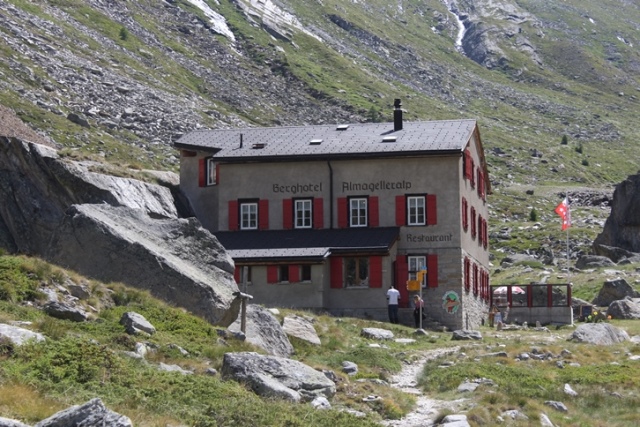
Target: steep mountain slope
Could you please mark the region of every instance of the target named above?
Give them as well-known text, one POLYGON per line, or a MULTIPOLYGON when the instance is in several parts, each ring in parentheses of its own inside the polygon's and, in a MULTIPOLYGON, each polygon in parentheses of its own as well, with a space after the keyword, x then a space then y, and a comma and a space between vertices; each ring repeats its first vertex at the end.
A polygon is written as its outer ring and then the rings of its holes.
POLYGON ((412 1, 262 0, 180 0, 131 2, 115 0, 58 0, 50 1, 0 0, 0 104, 13 108, 24 121, 62 146, 69 155, 95 157, 111 163, 176 169, 177 157, 171 143, 180 135, 198 127, 271 126, 323 123, 390 120, 393 98, 402 98, 407 120, 477 117, 489 159, 495 212, 515 218, 526 216, 535 202, 541 212, 549 212, 560 191, 582 187, 608 188, 637 170, 639 133, 636 125, 640 71, 639 38, 640 6, 632 1, 524 0, 441 0, 412 1), (520 197, 531 187, 543 198, 520 197))

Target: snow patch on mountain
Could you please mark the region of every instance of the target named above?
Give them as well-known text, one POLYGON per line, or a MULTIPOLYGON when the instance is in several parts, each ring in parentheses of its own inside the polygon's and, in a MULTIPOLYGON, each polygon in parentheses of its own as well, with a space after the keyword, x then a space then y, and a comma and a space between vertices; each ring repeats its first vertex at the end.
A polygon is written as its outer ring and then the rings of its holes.
POLYGON ((219 34, 220 34, 235 42, 235 36, 232 32, 227 25, 226 20, 223 16, 219 14, 212 9, 202 0, 188 0, 191 4, 203 11, 206 16, 210 19, 212 30, 219 34))

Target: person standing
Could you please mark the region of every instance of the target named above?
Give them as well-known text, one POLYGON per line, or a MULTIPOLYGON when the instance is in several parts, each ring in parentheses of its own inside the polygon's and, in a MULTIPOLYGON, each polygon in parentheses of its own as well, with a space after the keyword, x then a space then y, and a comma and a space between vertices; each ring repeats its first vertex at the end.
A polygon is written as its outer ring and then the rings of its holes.
POLYGON ((399 323, 398 318, 398 305, 400 298, 400 292, 396 289, 394 285, 392 285, 387 292, 388 307, 388 311, 389 319, 391 323, 395 324, 399 323))
POLYGON ((414 295, 414 309, 413 313, 414 319, 414 323, 416 328, 420 328, 421 326, 421 321, 420 323, 421 317, 423 320, 425 316, 424 313, 424 302, 420 297, 419 295, 414 295))

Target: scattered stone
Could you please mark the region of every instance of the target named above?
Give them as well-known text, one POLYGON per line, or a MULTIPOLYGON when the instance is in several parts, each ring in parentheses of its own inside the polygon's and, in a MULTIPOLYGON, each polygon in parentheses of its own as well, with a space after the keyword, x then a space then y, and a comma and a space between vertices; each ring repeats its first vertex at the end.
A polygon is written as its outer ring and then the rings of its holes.
POLYGON ((321 341, 311 322, 303 317, 295 315, 296 316, 286 316, 283 322, 282 329, 286 334, 316 345, 320 345, 321 341))
POLYGON ((105 426, 114 427, 133 427, 133 423, 128 417, 116 413, 106 408, 103 403, 99 398, 95 398, 84 404, 71 407, 55 414, 50 417, 35 424, 35 427, 50 427, 71 426, 94 427, 101 427, 105 426))
POLYGON ((563 412, 568 412, 568 409, 564 403, 556 401, 544 401, 545 405, 549 406, 558 411, 563 412))
POLYGON ((572 388, 569 384, 565 384, 564 387, 564 393, 570 396, 575 397, 579 394, 578 393, 572 389, 572 388))
POLYGON ((440 425, 448 427, 470 427, 466 415, 458 414, 452 415, 446 415, 442 420, 440 425))
POLYGON ((120 324, 124 325, 126 332, 132 335, 138 334, 142 332, 151 335, 155 333, 156 331, 155 327, 150 323, 149 323, 145 317, 135 312, 127 312, 122 315, 120 320, 120 324))
POLYGON ((1 417, 0 418, 0 427, 30 427, 30 426, 19 421, 7 418, 1 417))
POLYGON ((52 317, 65 320, 70 320, 76 322, 84 322, 89 319, 89 315, 82 309, 63 302, 51 301, 43 306, 43 310, 52 317))
POLYGON ((189 375, 193 374, 193 372, 188 370, 186 370, 179 366, 174 364, 170 364, 160 363, 158 366, 160 370, 170 372, 176 372, 180 373, 184 375, 189 375))
POLYGON ((474 392, 480 384, 472 382, 464 382, 458 386, 457 391, 462 393, 467 392, 474 392))
POLYGON ((252 352, 241 352, 239 353, 228 353, 224 355, 221 373, 224 379, 232 379, 248 385, 256 394, 266 397, 274 397, 297 402, 302 400, 311 401, 317 397, 323 396, 329 399, 336 393, 335 383, 329 379, 322 373, 298 361, 274 356, 267 356, 252 352))
MULTIPOLYGON (((294 349, 278 320, 270 311, 257 304, 248 304, 246 312, 246 340, 250 343, 261 348, 273 356, 288 357, 293 354, 294 349)), ((233 324, 229 326, 229 331, 238 333, 241 333, 241 320, 239 317, 233 324)))
POLYGON ((453 331, 452 340, 481 340, 482 336, 480 332, 479 331, 471 330, 455 330, 457 331, 453 331))
POLYGON ((358 366, 356 363, 348 361, 343 361, 342 364, 342 371, 347 374, 351 376, 352 375, 356 375, 358 372, 358 366))
POLYGON ((393 332, 389 330, 378 328, 363 328, 361 331, 361 336, 372 339, 381 340, 390 340, 394 338, 393 332))
POLYGON ((27 329, 5 324, 0 324, 0 338, 6 339, 10 341, 13 345, 20 346, 31 340, 34 340, 38 342, 46 340, 43 334, 31 331, 27 329))
POLYGON ((540 415, 540 426, 543 427, 555 427, 555 426, 551 421, 546 414, 542 413, 540 415))
POLYGON ((326 397, 322 396, 318 396, 310 403, 313 408, 322 410, 325 409, 331 409, 331 405, 329 401, 326 397))
POLYGON ((513 409, 515 410, 508 410, 501 413, 501 417, 506 418, 508 418, 514 420, 528 420, 529 418, 523 413, 518 410, 513 409))

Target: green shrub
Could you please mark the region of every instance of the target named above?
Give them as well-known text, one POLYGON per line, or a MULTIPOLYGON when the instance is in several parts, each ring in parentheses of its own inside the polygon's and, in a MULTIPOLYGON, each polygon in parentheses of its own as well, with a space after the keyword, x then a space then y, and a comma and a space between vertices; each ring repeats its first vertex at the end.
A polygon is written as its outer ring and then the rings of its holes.
POLYGON ((128 30, 124 27, 124 26, 120 28, 119 35, 120 40, 124 41, 128 40, 129 36, 128 30))
POLYGON ((538 215, 536 210, 534 209, 536 208, 532 208, 529 215, 529 220, 533 222, 537 221, 538 219, 538 215))
POLYGON ((564 136, 563 134, 561 144, 563 145, 567 145, 568 143, 568 138, 565 134, 564 136))

